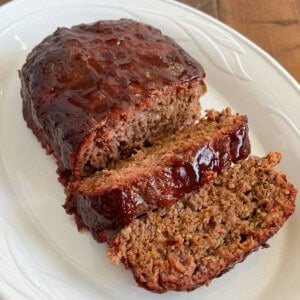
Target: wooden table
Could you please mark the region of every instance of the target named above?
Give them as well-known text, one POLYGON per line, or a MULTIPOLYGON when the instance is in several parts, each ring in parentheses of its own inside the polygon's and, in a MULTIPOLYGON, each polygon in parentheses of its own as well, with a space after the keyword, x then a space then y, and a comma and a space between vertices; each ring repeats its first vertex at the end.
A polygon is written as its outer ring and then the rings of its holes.
POLYGON ((281 64, 300 82, 300 0, 181 0, 180 2, 186 3, 215 17, 240 32, 269 53, 281 64))
MULTIPOLYGON (((272 55, 277 60, 300 82, 300 0, 177 0, 192 6, 209 14, 227 24, 246 36, 272 55)), ((10 0, 0 0, 0 5, 9 1, 10 0)))

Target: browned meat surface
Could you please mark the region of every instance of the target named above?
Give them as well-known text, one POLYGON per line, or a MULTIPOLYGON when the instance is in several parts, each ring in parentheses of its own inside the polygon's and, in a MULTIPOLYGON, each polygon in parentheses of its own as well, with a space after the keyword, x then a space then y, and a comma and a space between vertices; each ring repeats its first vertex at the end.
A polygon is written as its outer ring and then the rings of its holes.
POLYGON ((69 176, 80 177, 105 167, 107 163, 129 155, 135 148, 172 133, 184 126, 193 124, 200 114, 199 97, 206 89, 203 79, 205 75, 201 65, 194 60, 177 44, 170 38, 161 34, 160 30, 132 20, 123 19, 114 21, 100 21, 93 24, 75 26, 71 28, 59 28, 33 49, 20 73, 22 85, 21 92, 23 99, 23 115, 29 126, 49 152, 53 151, 58 163, 60 175, 67 180, 69 176))

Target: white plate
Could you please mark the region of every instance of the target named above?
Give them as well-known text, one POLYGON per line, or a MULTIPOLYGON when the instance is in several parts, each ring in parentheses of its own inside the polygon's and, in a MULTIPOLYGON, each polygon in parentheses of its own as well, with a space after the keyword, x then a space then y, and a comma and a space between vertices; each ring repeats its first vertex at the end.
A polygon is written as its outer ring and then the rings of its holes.
POLYGON ((223 108, 228 105, 249 116, 253 149, 253 153, 262 155, 271 150, 279 150, 285 155, 279 168, 286 172, 290 181, 299 187, 300 145, 300 108, 299 85, 282 67, 263 51, 239 34, 212 18, 198 11, 175 2, 158 0, 144 1, 100 0, 56 0, 50 1, 18 0, 0 8, 0 175, 0 298, 9 299, 184 299, 300 299, 300 218, 298 209, 284 227, 270 242, 271 248, 254 253, 242 264, 237 265, 232 271, 213 281, 209 287, 203 287, 189 293, 169 293, 157 295, 136 286, 131 274, 123 268, 111 266, 105 254, 106 246, 95 242, 88 233, 79 234, 72 219, 66 215, 61 206, 64 200, 63 188, 57 181, 53 157, 47 156, 31 132, 27 129, 21 113, 20 85, 17 73, 31 49, 58 26, 66 26, 103 19, 132 18, 154 25, 175 39, 193 56, 202 63, 207 73, 208 92, 202 102, 205 107, 223 108))

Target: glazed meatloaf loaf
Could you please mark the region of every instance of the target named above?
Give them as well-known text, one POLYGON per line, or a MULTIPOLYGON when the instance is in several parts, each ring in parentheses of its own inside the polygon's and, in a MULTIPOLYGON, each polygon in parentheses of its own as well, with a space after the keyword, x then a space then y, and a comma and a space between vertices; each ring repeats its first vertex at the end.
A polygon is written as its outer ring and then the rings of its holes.
POLYGON ((58 162, 58 171, 62 178, 70 176, 77 178, 103 168, 111 161, 127 156, 137 147, 150 143, 154 140, 170 134, 185 126, 193 124, 200 114, 199 97, 207 90, 203 80, 205 74, 200 64, 190 56, 172 39, 151 26, 127 19, 111 21, 101 21, 87 25, 83 24, 69 28, 60 28, 41 42, 29 55, 25 64, 20 72, 21 84, 21 95, 23 99, 23 115, 29 127, 48 150, 53 152, 58 162))
POLYGON ((208 179, 204 172, 209 170, 219 172, 233 162, 247 157, 250 152, 250 145, 248 136, 247 117, 233 114, 229 108, 221 112, 211 110, 207 112, 206 118, 202 118, 197 125, 186 128, 172 137, 167 138, 148 148, 143 148, 130 158, 116 163, 113 168, 99 172, 90 177, 71 183, 66 190, 68 196, 64 207, 69 214, 74 214, 79 228, 86 227, 91 231, 96 239, 100 241, 106 238, 104 231, 108 229, 114 229, 126 226, 136 217, 148 211, 169 205, 187 193, 195 189, 208 179))
POLYGON ((227 169, 212 182, 206 186, 185 196, 170 207, 151 212, 135 220, 127 227, 123 229, 113 241, 108 253, 112 262, 117 264, 121 261, 132 270, 138 284, 156 292, 163 292, 169 290, 191 290, 212 280, 233 267, 235 263, 242 261, 248 254, 264 245, 269 238, 277 232, 294 210, 295 204, 296 189, 286 181, 285 175, 277 172, 272 168, 280 161, 280 154, 272 153, 264 158, 251 157, 247 160, 238 162, 234 167, 227 169))

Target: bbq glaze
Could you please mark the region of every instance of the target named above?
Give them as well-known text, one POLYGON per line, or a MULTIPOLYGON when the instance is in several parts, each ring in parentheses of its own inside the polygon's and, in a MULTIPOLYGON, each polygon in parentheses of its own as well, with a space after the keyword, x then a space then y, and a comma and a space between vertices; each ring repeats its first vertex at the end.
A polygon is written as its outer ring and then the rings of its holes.
POLYGON ((23 113, 28 125, 41 141, 44 146, 53 151, 58 161, 60 173, 67 173, 74 170, 78 154, 81 148, 92 136, 95 125, 112 127, 114 123, 126 118, 126 111, 128 107, 139 108, 147 106, 158 91, 165 93, 174 87, 179 90, 192 83, 202 80, 205 75, 201 65, 193 59, 177 44, 170 38, 161 34, 161 31, 150 26, 127 19, 123 19, 115 21, 102 21, 87 25, 83 24, 70 28, 59 28, 33 49, 20 73, 22 85, 21 92, 23 99, 23 113))

